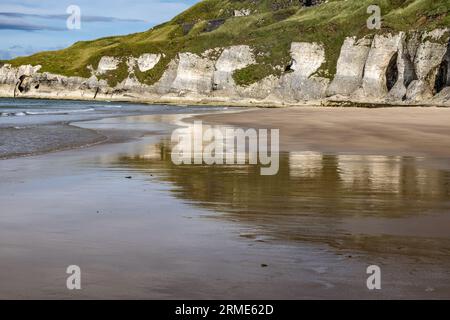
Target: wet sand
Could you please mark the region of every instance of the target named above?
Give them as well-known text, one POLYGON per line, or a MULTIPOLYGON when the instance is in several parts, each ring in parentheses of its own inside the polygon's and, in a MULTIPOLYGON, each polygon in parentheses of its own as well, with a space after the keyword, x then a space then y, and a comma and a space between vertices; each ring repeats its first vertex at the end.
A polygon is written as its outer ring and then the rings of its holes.
MULTIPOLYGON (((80 121, 95 120, 136 115, 157 114, 176 114, 205 113, 205 107, 150 105, 93 101, 66 101, 22 99, 0 99, 0 159, 12 158, 85 147, 101 143, 107 143, 125 141, 147 133, 147 128, 142 129, 132 128, 128 131, 109 128, 107 133, 104 128, 96 128, 92 130, 71 125, 80 121)), ((223 107, 210 107, 209 112, 222 111, 223 107)))
POLYGON ((118 137, 130 132, 148 132, 130 140, 24 158, 1 160, 0 201, 0 298, 85 299, 123 298, 184 299, 327 299, 450 298, 450 170, 431 165, 433 159, 448 163, 443 146, 446 135, 445 109, 372 110, 295 108, 279 110, 267 109, 241 113, 201 116, 209 122, 280 128, 283 152, 280 156, 280 172, 275 176, 261 176, 255 166, 176 166, 171 162, 168 138, 180 116, 136 116, 77 123, 78 126, 118 137), (369 291, 366 286, 366 267, 377 263, 382 269, 382 291, 369 291), (66 290, 66 267, 73 264, 80 265, 82 272, 82 291, 66 290), (402 144, 391 135, 404 124, 420 144, 408 143, 403 155, 392 146, 402 144), (332 143, 337 143, 344 154, 327 154, 332 143), (373 143, 363 149, 364 127, 369 127, 367 138, 373 143), (427 132, 433 137, 433 146, 426 150, 427 132), (384 129, 380 137, 374 131, 377 126, 384 129), (431 152, 427 158, 411 156, 431 152), (387 121, 383 120, 389 110, 393 112, 387 121), (424 123, 430 122, 413 129, 415 123, 424 123))

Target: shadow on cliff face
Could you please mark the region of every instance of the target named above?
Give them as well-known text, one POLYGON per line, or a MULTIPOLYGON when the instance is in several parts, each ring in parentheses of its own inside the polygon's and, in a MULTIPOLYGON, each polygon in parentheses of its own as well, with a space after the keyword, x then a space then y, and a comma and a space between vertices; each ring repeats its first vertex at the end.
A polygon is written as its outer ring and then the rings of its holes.
POLYGON ((185 202, 212 211, 210 217, 241 224, 245 231, 241 236, 258 241, 301 241, 325 243, 339 249, 355 249, 384 252, 408 250, 425 255, 449 253, 450 239, 431 239, 430 234, 422 235, 408 234, 406 225, 410 219, 423 219, 430 214, 450 212, 450 172, 422 167, 420 158, 387 156, 329 155, 307 152, 280 153, 280 170, 276 176, 261 176, 258 165, 223 166, 185 165, 177 166, 172 163, 169 142, 163 141, 156 145, 152 145, 138 153, 119 157, 113 162, 114 167, 127 168, 171 184, 173 195, 185 202), (367 221, 372 221, 373 226, 394 223, 393 232, 386 234, 384 228, 367 232, 367 221), (345 228, 346 221, 362 221, 362 228, 350 231, 345 228), (422 242, 424 236, 428 241, 422 242))
POLYGON ((438 69, 435 85, 435 89, 436 93, 438 93, 444 89, 445 87, 450 86, 450 42, 449 42, 446 54, 441 64, 438 69))
POLYGON ((399 53, 395 53, 392 57, 387 68, 386 75, 386 80, 387 90, 389 91, 393 88, 397 81, 399 77, 399 71, 397 66, 398 54, 399 53))

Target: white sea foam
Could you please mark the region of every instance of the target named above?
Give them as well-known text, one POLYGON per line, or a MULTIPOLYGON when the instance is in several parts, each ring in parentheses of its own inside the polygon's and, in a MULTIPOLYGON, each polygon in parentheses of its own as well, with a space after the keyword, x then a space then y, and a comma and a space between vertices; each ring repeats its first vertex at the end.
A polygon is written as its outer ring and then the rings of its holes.
POLYGON ((90 112, 96 110, 92 108, 88 108, 90 109, 84 109, 64 110, 58 110, 38 111, 26 111, 25 114, 28 115, 49 115, 68 114, 75 113, 90 112))
POLYGON ((109 108, 122 108, 122 106, 120 105, 103 105, 100 107, 109 108))

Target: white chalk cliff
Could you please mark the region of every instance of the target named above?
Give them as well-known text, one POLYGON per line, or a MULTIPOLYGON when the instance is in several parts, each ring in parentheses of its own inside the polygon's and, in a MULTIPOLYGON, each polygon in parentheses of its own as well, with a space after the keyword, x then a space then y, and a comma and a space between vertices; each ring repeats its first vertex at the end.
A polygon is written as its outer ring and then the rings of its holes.
POLYGON ((161 62, 164 53, 149 52, 136 57, 102 57, 95 69, 91 66, 91 78, 67 77, 40 71, 40 66, 22 66, 15 68, 7 64, 0 67, 0 96, 57 98, 137 100, 150 102, 199 103, 227 103, 239 105, 294 105, 302 103, 321 103, 345 101, 364 103, 375 103, 437 105, 450 106, 450 68, 449 29, 441 29, 430 32, 417 32, 379 35, 358 39, 354 37, 347 38, 342 45, 334 76, 330 79, 321 72, 326 64, 327 53, 322 43, 292 42, 290 51, 291 63, 287 66, 275 66, 284 72, 278 76, 272 75, 248 86, 240 86, 235 83, 233 73, 256 63, 255 55, 252 48, 246 45, 241 45, 212 49, 202 54, 181 51, 167 66, 161 78, 151 85, 140 83, 134 72, 148 72, 161 62), (105 80, 100 80, 101 76, 118 69, 120 62, 126 62, 129 76, 115 87, 110 87, 105 80))

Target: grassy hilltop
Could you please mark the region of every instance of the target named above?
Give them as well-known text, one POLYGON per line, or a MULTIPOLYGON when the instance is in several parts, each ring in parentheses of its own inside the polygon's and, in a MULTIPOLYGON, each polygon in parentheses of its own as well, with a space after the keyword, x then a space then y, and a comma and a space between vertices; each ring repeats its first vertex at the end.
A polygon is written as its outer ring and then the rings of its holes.
MULTIPOLYGON (((170 21, 154 27, 147 31, 124 36, 109 37, 91 41, 79 41, 67 49, 38 53, 28 57, 20 57, 8 62, 15 66, 24 64, 43 65, 41 70, 68 76, 90 77, 89 64, 96 68, 101 57, 108 56, 124 57, 131 56, 137 57, 144 53, 165 53, 164 58, 151 70, 144 73, 136 69, 135 74, 142 83, 152 84, 159 79, 170 61, 179 52, 201 53, 211 48, 242 44, 247 44, 254 48, 257 63, 235 72, 234 77, 238 84, 245 85, 255 82, 270 74, 278 75, 290 61, 289 50, 291 42, 296 41, 321 42, 326 48, 327 61, 320 70, 320 75, 332 78, 334 74, 340 49, 345 37, 354 35, 360 37, 374 33, 384 33, 392 31, 425 30, 450 26, 450 1, 443 0, 330 0, 318 6, 310 7, 303 7, 298 0, 204 0, 174 18, 170 21), (367 7, 375 3, 381 7, 383 19, 382 29, 373 31, 366 28, 367 7), (249 9, 252 13, 248 16, 234 17, 234 10, 249 9)), ((127 74, 126 58, 123 58, 118 69, 103 76, 112 86, 126 78, 127 74)))

